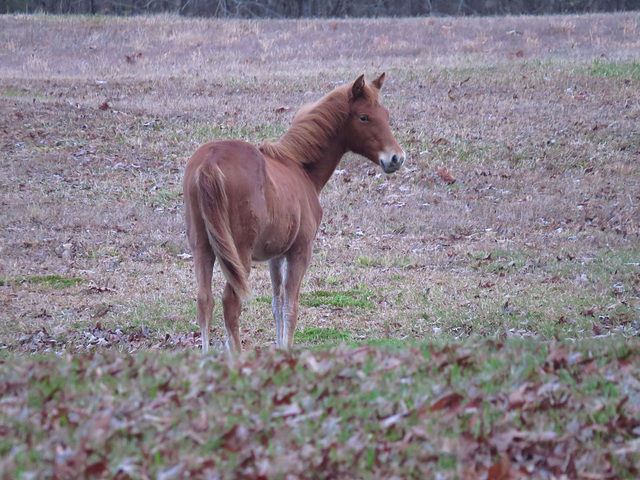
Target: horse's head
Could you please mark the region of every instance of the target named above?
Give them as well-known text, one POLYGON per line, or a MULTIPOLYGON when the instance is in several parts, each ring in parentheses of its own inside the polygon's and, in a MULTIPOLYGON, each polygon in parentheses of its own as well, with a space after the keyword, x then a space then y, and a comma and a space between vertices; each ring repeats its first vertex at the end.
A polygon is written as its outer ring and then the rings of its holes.
POLYGON ((349 92, 350 111, 345 133, 348 150, 352 151, 369 159, 374 163, 379 164, 385 173, 393 173, 401 167, 405 159, 405 153, 395 139, 390 129, 388 111, 380 102, 380 91, 384 81, 385 73, 365 86, 364 75, 360 76, 352 85, 349 92))

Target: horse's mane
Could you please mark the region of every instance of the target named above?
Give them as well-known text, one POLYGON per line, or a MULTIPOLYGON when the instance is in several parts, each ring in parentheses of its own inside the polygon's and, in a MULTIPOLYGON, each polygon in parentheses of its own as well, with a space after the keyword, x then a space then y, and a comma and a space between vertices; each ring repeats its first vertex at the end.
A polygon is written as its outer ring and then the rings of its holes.
MULTIPOLYGON (((263 154, 270 157, 286 159, 295 163, 303 165, 311 164, 321 159, 323 152, 328 145, 330 140, 337 135, 344 126, 350 113, 350 105, 351 91, 353 84, 349 83, 334 90, 315 103, 303 106, 296 114, 290 128, 281 139, 276 142, 265 142, 259 147, 263 154)), ((372 103, 379 102, 379 91, 366 83, 363 95, 372 103)))

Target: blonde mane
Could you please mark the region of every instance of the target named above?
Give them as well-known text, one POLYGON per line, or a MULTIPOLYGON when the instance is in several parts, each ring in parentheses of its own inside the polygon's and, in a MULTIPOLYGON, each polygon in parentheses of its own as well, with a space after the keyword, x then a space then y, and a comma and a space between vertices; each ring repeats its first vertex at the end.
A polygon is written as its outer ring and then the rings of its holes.
MULTIPOLYGON (((350 112, 350 103, 352 83, 337 88, 315 103, 303 106, 296 114, 290 128, 281 139, 276 142, 265 142, 259 148, 264 155, 275 158, 285 159, 301 165, 312 164, 321 159, 323 152, 332 138, 336 136, 345 125, 350 112)), ((379 91, 368 85, 365 85, 364 95, 370 103, 379 102, 379 91)))

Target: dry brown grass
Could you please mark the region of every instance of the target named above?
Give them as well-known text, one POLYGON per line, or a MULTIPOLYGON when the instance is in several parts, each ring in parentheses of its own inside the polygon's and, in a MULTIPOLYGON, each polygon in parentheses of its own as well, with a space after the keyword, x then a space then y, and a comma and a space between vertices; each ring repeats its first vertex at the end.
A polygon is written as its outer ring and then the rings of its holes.
MULTIPOLYGON (((355 290, 367 305, 302 307, 299 330, 321 327, 349 331, 352 339, 440 339, 511 335, 541 338, 573 338, 638 331, 640 267, 639 66, 640 14, 498 18, 263 21, 192 20, 169 16, 135 18, 0 16, 0 142, 1 150, 0 327, 4 344, 16 348, 22 335, 43 328, 60 336, 96 323, 123 330, 147 326, 159 335, 195 330, 195 285, 183 228, 180 186, 184 164, 198 144, 213 138, 232 137, 255 142, 282 134, 298 107, 363 72, 369 77, 386 70, 385 101, 391 112, 397 137, 408 153, 407 169, 388 177, 361 158, 348 155, 322 195, 326 213, 303 289, 309 299, 323 291, 355 290), (44 275, 83 278, 80 284, 56 289, 41 280, 44 275), (447 185, 436 172, 447 167, 457 182, 447 185)), ((242 322, 245 345, 271 345, 275 334, 267 300, 270 290, 266 266, 257 264, 251 279, 257 298, 247 303, 242 322)), ((218 304, 213 337, 223 339, 218 304)))

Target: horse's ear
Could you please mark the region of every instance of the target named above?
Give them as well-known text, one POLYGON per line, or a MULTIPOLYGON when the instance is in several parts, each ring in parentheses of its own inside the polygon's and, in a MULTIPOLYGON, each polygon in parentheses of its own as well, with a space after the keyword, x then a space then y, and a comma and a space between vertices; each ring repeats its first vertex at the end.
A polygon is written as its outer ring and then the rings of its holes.
POLYGON ((352 100, 354 100, 358 98, 364 94, 364 89, 365 85, 364 78, 364 74, 357 78, 352 87, 352 100))
POLYGON ((379 77, 371 82, 371 83, 375 88, 379 90, 381 89, 385 79, 385 73, 383 72, 379 77))

